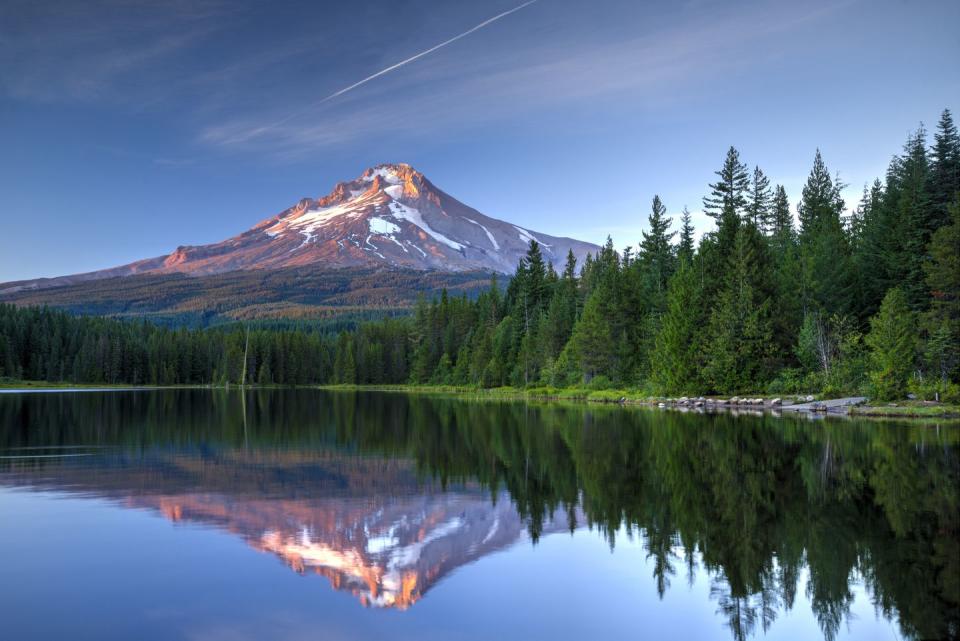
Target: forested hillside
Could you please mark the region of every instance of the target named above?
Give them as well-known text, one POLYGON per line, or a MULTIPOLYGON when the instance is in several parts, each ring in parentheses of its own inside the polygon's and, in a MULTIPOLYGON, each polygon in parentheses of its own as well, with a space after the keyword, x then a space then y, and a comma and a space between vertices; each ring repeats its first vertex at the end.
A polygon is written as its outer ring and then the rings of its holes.
POLYGON ((731 146, 703 202, 716 225, 697 242, 686 210, 676 226, 658 196, 653 198, 648 227, 637 248, 616 252, 612 240, 580 267, 571 255, 562 274, 555 273, 533 241, 505 291, 495 285, 475 299, 444 294, 428 303, 421 299, 412 317, 371 323, 335 335, 305 331, 165 330, 148 325, 72 317, 45 310, 0 309, 0 374, 15 378, 101 382, 204 383, 230 382, 287 383, 443 383, 486 386, 576 385, 634 387, 667 394, 812 391, 867 391, 876 398, 899 398, 911 391, 925 398, 937 393, 956 395, 960 346, 960 138, 949 111, 944 111, 929 146, 923 127, 910 136, 882 179, 864 187, 861 201, 849 208, 840 195, 844 185, 817 152, 793 217, 789 195, 757 166, 751 169, 731 146))
POLYGON ((0 288, 0 300, 21 305, 50 305, 78 314, 146 318, 158 324, 206 326, 241 320, 288 319, 320 320, 329 319, 369 319, 409 312, 420 293, 432 298, 444 290, 474 296, 488 286, 489 272, 447 272, 394 268, 303 268, 243 270, 205 276, 177 274, 145 274, 86 281, 69 285, 36 289, 0 288))

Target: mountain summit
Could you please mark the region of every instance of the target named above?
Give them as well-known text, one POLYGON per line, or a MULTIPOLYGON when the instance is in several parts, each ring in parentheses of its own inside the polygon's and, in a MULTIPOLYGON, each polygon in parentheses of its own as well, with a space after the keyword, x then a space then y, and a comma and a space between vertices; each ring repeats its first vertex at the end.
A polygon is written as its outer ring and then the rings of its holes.
POLYGON ((238 235, 216 244, 179 247, 170 254, 110 269, 64 277, 9 283, 0 287, 0 294, 137 274, 183 274, 201 276, 241 270, 299 268, 317 266, 327 269, 349 267, 392 267, 453 272, 484 271, 511 273, 533 239, 540 243, 545 259, 560 267, 570 249, 581 263, 587 253, 600 248, 585 242, 543 234, 484 215, 435 187, 424 175, 406 163, 383 164, 367 169, 355 180, 338 183, 327 195, 317 199, 305 198, 293 206, 238 235))
POLYGON ((321 263, 343 265, 389 265, 449 271, 484 270, 511 273, 532 239, 539 242, 547 259, 561 264, 571 248, 581 261, 587 253, 598 249, 588 243, 545 235, 489 217, 465 205, 434 186, 424 175, 406 163, 379 165, 366 170, 355 180, 337 184, 329 194, 317 200, 305 199, 279 215, 261 223, 248 232, 221 245, 186 250, 184 260, 205 261, 215 268, 231 260, 234 246, 239 242, 247 246, 256 266, 287 266, 321 263), (221 255, 220 247, 228 250, 221 255))

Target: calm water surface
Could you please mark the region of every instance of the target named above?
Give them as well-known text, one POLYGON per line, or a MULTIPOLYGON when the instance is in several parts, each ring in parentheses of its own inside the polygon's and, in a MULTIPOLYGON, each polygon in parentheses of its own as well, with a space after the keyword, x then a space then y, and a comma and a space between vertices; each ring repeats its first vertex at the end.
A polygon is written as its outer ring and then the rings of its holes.
POLYGON ((955 638, 960 637, 960 429, 951 426, 676 413, 614 407, 548 406, 374 393, 170 390, 0 395, 0 639, 473 639, 482 640, 674 638, 681 639, 854 639, 955 638))

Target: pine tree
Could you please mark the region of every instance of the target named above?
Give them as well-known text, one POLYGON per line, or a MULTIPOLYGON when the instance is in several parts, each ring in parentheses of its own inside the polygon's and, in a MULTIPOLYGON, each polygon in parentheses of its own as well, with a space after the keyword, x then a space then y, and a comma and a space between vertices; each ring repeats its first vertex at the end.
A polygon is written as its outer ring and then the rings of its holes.
POLYGON ((772 222, 771 199, 772 197, 769 180, 758 166, 755 166, 749 188, 746 209, 746 218, 752 222, 759 229, 765 233, 769 232, 772 222))
POLYGON ((745 213, 750 182, 748 176, 746 165, 740 161, 739 153, 732 145, 728 150, 722 169, 716 172, 719 180, 709 185, 711 191, 710 195, 704 198, 704 212, 717 221, 717 228, 715 234, 717 251, 715 257, 718 264, 710 267, 718 267, 724 264, 734 244, 738 228, 745 213))
POLYGON ((700 342, 698 338, 702 325, 701 299, 696 271, 689 261, 682 259, 679 267, 669 283, 666 312, 662 320, 651 359, 653 380, 664 394, 676 394, 696 391, 698 385, 700 342))
POLYGON ((930 367, 942 380, 958 377, 960 365, 960 195, 948 210, 951 217, 951 224, 942 227, 933 235, 929 247, 930 260, 925 264, 926 282, 932 298, 930 310, 926 322, 932 345, 928 348, 930 367))
POLYGON ((771 208, 771 217, 770 226, 768 230, 773 237, 781 239, 794 236, 793 217, 790 211, 789 201, 783 185, 777 185, 775 191, 771 208))
POLYGON ((609 316, 609 306, 604 290, 598 290, 586 300, 582 316, 575 326, 572 339, 579 361, 585 382, 589 383, 592 378, 598 375, 611 376, 614 368, 616 348, 609 316))
POLYGON ((705 373, 714 391, 725 393, 757 389, 770 370, 775 350, 773 342, 769 274, 769 263, 766 253, 766 246, 760 233, 752 223, 747 223, 738 232, 724 288, 720 293, 709 322, 705 358, 705 373))
POLYGON ((933 215, 932 225, 936 228, 949 224, 949 215, 948 208, 960 192, 960 136, 949 109, 944 109, 934 135, 935 140, 932 150, 932 164, 930 174, 929 196, 933 215))
POLYGON ((818 149, 813 166, 802 192, 802 198, 798 210, 801 227, 799 236, 802 267, 802 282, 804 303, 809 309, 823 311, 827 316, 846 313, 851 305, 854 280, 849 244, 841 219, 844 203, 840 195, 841 183, 832 179, 818 149))
POLYGON ((746 165, 740 161, 739 153, 732 145, 728 150, 722 169, 714 173, 719 177, 718 181, 709 185, 712 194, 704 198, 704 210, 707 215, 713 218, 720 224, 725 217, 735 216, 739 218, 747 206, 747 195, 750 185, 746 165))
POLYGON ((693 260, 694 252, 694 227, 692 223, 692 216, 687 207, 685 206, 682 211, 681 218, 680 240, 677 250, 678 258, 689 262, 693 260))
POLYGON ((894 288, 885 295, 878 314, 870 320, 870 332, 865 339, 870 350, 871 364, 870 377, 876 400, 894 400, 902 398, 906 395, 908 381, 913 369, 916 353, 916 321, 905 294, 900 288, 894 288))
POLYGON ((667 233, 672 224, 672 219, 666 215, 666 209, 658 195, 655 195, 652 202, 650 215, 648 219, 649 232, 642 232, 639 257, 642 265, 654 286, 655 291, 660 292, 665 291, 667 282, 672 274, 674 267, 674 257, 671 242, 676 232, 667 233))
POLYGON ((813 166, 803 189, 801 202, 798 211, 800 222, 800 237, 802 242, 806 241, 813 235, 831 228, 843 229, 839 218, 845 206, 840 195, 841 185, 835 183, 831 177, 819 149, 817 149, 813 166))
POLYGON ((899 170, 899 191, 896 203, 897 215, 901 222, 900 228, 906 232, 900 239, 902 249, 899 261, 903 269, 903 279, 902 286, 912 309, 917 310, 925 308, 929 300, 926 288, 923 266, 926 261, 926 251, 931 237, 937 226, 938 218, 931 204, 928 190, 930 186, 930 164, 925 143, 926 135, 925 129, 921 126, 907 141, 899 170))

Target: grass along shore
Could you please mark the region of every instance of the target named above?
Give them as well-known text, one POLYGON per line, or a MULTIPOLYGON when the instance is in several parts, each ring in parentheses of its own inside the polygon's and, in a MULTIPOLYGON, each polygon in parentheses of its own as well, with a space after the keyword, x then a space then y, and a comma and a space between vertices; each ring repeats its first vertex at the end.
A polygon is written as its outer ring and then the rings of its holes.
MULTIPOLYGON (((777 410, 792 404, 827 399, 819 395, 786 395, 780 398, 761 394, 754 394, 730 397, 675 398, 652 396, 642 390, 620 389, 607 389, 597 390, 584 387, 558 388, 547 387, 521 388, 510 387, 482 388, 470 386, 397 384, 393 385, 366 385, 332 384, 328 385, 305 385, 298 388, 350 391, 377 391, 419 394, 450 395, 473 399, 583 402, 660 407, 675 409, 710 409, 777 410)), ((894 403, 854 405, 848 408, 848 414, 863 417, 920 418, 943 418, 960 419, 960 405, 910 400, 894 403)), ((57 390, 192 389, 237 389, 240 385, 146 385, 77 383, 6 379, 0 379, 0 390, 57 390)), ((290 389, 290 386, 270 385, 247 385, 246 389, 290 389)))

